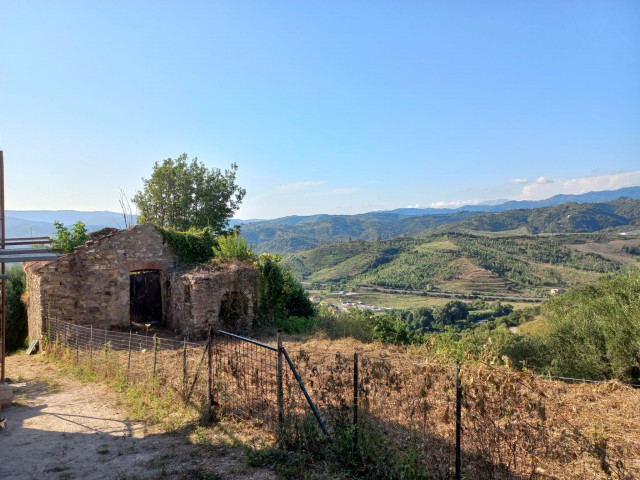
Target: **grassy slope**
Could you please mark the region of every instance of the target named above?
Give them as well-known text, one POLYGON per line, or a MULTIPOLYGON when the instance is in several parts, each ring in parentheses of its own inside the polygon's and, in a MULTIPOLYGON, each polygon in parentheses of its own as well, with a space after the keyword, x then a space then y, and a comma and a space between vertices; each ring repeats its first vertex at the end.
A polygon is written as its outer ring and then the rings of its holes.
POLYGON ((399 239, 375 242, 346 242, 327 245, 291 256, 286 262, 304 280, 320 282, 332 282, 344 280, 354 284, 369 284, 392 288, 426 290, 433 287, 443 291, 484 293, 502 295, 517 293, 537 294, 546 293, 551 287, 568 287, 595 280, 602 274, 620 271, 627 262, 637 263, 637 258, 623 251, 624 245, 637 245, 638 239, 612 240, 603 243, 603 238, 572 235, 548 236, 487 237, 461 234, 431 236, 421 239, 399 239), (593 245, 602 245, 602 249, 616 249, 616 259, 595 254, 593 245), (589 250, 576 248, 588 241, 589 250))

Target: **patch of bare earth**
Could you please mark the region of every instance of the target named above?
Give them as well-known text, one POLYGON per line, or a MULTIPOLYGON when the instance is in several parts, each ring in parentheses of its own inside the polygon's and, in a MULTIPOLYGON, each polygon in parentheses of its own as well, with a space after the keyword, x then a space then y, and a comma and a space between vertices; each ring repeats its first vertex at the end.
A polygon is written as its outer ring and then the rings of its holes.
POLYGON ((462 263, 463 270, 457 281, 450 282, 450 286, 443 282, 443 288, 450 288, 453 290, 465 292, 480 292, 488 294, 501 295, 514 295, 509 289, 508 282, 495 273, 480 267, 465 258, 462 263))
POLYGON ((238 446, 208 442, 204 445, 194 443, 193 432, 171 433, 150 430, 142 423, 129 420, 120 404, 118 395, 108 387, 97 382, 84 383, 62 375, 59 368, 40 359, 20 354, 7 357, 7 374, 14 382, 27 384, 14 390, 13 406, 2 413, 7 419, 7 428, 0 432, 0 478, 17 480, 46 479, 64 480, 69 479, 97 480, 108 479, 270 479, 275 477, 270 470, 247 467, 244 462, 243 449, 238 446))
POLYGON ((569 247, 584 253, 591 253, 599 255, 606 259, 624 263, 637 264, 638 262, 638 257, 627 253, 623 249, 624 247, 635 248, 640 248, 640 239, 633 239, 614 240, 606 243, 591 242, 580 244, 570 244, 569 247))

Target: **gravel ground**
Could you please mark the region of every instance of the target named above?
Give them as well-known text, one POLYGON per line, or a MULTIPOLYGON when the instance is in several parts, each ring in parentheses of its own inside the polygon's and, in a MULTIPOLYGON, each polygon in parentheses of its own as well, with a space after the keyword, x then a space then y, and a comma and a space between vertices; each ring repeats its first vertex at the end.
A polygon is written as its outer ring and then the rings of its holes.
POLYGON ((62 480, 73 479, 92 480, 115 479, 198 479, 206 480, 234 479, 271 479, 275 476, 271 470, 246 467, 242 449, 237 447, 193 444, 188 434, 168 434, 149 431, 144 424, 128 420, 122 408, 118 406, 117 394, 98 382, 83 383, 64 376, 56 366, 37 358, 20 354, 7 357, 7 375, 16 383, 27 384, 14 390, 13 406, 1 413, 7 418, 6 428, 0 432, 0 479, 31 480, 51 479, 62 480))

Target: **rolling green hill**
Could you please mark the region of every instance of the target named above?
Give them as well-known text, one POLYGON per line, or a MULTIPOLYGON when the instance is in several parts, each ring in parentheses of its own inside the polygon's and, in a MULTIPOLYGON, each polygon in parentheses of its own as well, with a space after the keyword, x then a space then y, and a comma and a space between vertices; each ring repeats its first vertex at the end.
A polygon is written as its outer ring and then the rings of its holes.
POLYGON ((543 208, 512 210, 497 213, 469 212, 409 216, 388 212, 373 212, 365 214, 345 216, 333 215, 319 215, 308 217, 288 217, 281 219, 244 224, 241 230, 255 250, 282 253, 308 250, 325 244, 358 240, 371 241, 386 240, 398 237, 413 237, 452 232, 482 232, 511 234, 515 231, 525 234, 540 234, 614 232, 640 229, 640 200, 624 198, 605 203, 570 203, 543 208))
POLYGON ((362 241, 338 242, 291 254, 284 261, 302 280, 324 283, 345 282, 356 285, 369 285, 397 289, 514 295, 548 295, 550 288, 565 288, 594 280, 602 274, 623 271, 627 263, 638 264, 638 256, 634 256, 626 243, 633 246, 639 243, 637 239, 620 240, 617 236, 591 235, 515 236, 493 237, 453 232, 420 238, 400 238, 369 242, 362 241), (577 248, 587 242, 591 245, 602 245, 615 250, 617 256, 605 258, 599 254, 577 248))

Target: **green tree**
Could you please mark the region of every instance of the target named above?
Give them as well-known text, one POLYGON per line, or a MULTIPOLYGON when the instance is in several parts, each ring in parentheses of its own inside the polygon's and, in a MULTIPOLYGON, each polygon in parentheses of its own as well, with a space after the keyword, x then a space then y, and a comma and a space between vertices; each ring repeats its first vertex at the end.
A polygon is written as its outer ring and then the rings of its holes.
POLYGON ((74 248, 83 244, 89 239, 87 232, 86 225, 81 221, 77 221, 73 226, 71 231, 62 223, 58 221, 54 221, 54 226, 56 230, 53 241, 51 245, 53 249, 59 249, 64 253, 68 253, 72 252, 74 248))
POLYGON ((222 232, 227 228, 228 220, 237 210, 246 192, 236 184, 237 165, 232 163, 230 169, 223 171, 214 167, 210 169, 195 158, 189 162, 187 154, 182 154, 176 159, 167 158, 161 163, 155 161, 151 177, 143 180, 144 187, 134 195, 132 200, 139 210, 139 223, 150 223, 160 227, 167 227, 183 231, 192 228, 202 228, 209 227, 216 232, 222 232))
POLYGON ((25 274, 20 265, 15 265, 8 269, 8 273, 9 277, 6 281, 7 292, 6 297, 6 348, 9 353, 22 347, 27 336, 28 331, 27 320, 27 313, 24 305, 20 299, 25 290, 25 274))
POLYGON ((285 283, 284 276, 279 264, 280 257, 264 253, 259 256, 257 264, 259 273, 258 290, 258 304, 256 310, 256 322, 263 325, 273 325, 277 319, 284 319, 286 316, 286 299, 283 294, 285 283))
POLYGON ((279 324, 291 317, 301 317, 308 318, 314 316, 316 311, 299 281, 294 277, 291 271, 282 267, 279 263, 283 258, 277 256, 264 253, 258 257, 257 264, 259 274, 258 287, 258 302, 255 310, 258 323, 266 326, 279 324))
POLYGON ((434 326, 441 328, 448 325, 452 325, 459 321, 464 320, 468 317, 469 312, 466 304, 458 300, 453 300, 434 308, 433 314, 434 320, 434 326))
POLYGON ((286 270, 284 273, 284 295, 286 299, 286 305, 287 314, 291 317, 302 317, 307 318, 312 317, 316 314, 316 310, 308 295, 299 281, 294 276, 290 270, 286 270))

